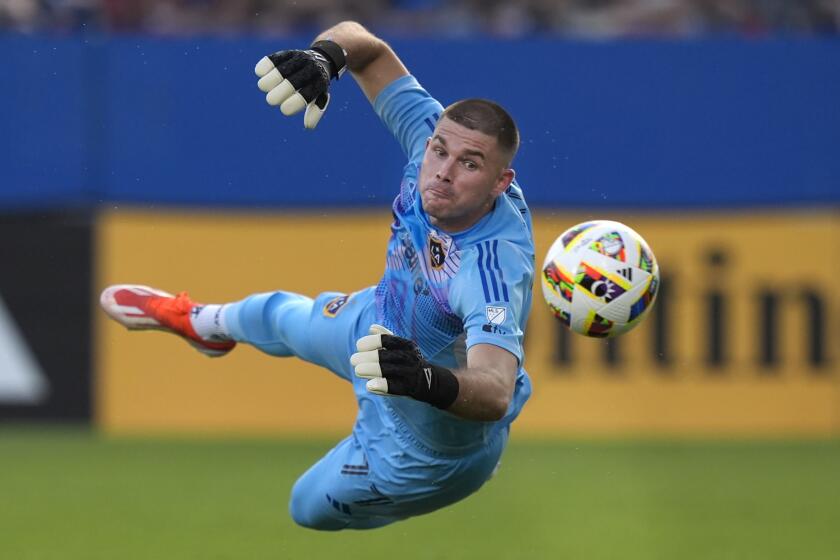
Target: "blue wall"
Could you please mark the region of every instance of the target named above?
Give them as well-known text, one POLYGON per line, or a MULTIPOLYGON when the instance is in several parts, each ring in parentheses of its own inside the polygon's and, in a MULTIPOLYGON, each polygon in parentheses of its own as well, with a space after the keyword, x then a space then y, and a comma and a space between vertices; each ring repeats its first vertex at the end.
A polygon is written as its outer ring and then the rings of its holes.
MULTIPOLYGON (((509 108, 521 126, 523 145, 515 166, 531 205, 575 207, 693 207, 809 205, 840 202, 840 44, 837 40, 590 43, 395 40, 391 43, 421 82, 445 104, 469 95, 491 97, 509 108)), ((301 118, 288 119, 264 103, 252 70, 261 55, 279 48, 306 44, 306 39, 273 42, 251 39, 152 40, 146 37, 65 37, 0 36, 4 78, 0 90, 0 208, 65 207, 131 203, 280 207, 310 205, 388 205, 397 187, 404 158, 348 75, 333 87, 333 104, 316 132, 304 131, 301 118)))

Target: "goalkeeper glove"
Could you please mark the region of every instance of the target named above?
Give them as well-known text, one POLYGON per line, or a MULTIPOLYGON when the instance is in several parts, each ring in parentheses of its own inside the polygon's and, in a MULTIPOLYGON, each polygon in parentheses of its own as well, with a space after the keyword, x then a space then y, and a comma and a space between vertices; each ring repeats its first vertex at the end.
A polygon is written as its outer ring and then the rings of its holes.
POLYGON ((441 409, 448 409, 458 397, 459 383, 457 377, 448 369, 434 365, 426 361, 413 341, 396 336, 385 328, 378 325, 372 325, 368 336, 360 338, 357 342, 357 352, 351 356, 351 363, 355 368, 356 376, 370 380, 365 384, 368 391, 376 394, 388 396, 407 396, 430 404, 441 409))
POLYGON ((339 45, 331 41, 317 41, 307 50, 283 50, 264 57, 256 64, 255 71, 259 79, 258 86, 261 91, 266 92, 266 101, 273 106, 279 105, 283 114, 289 116, 297 113, 305 107, 304 126, 309 129, 315 128, 327 108, 330 98, 328 91, 331 79, 338 79, 346 69, 346 53, 339 45))

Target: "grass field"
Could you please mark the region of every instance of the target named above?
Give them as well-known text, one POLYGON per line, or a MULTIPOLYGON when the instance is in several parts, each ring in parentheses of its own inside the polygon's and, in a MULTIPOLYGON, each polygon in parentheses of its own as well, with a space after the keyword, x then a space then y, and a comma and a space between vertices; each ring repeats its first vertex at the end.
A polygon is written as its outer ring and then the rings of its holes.
POLYGON ((0 558, 5 560, 44 559, 263 559, 494 559, 498 558, 671 559, 835 559, 840 557, 840 441, 796 442, 511 442, 499 474, 472 498, 439 512, 369 532, 320 533, 295 527, 285 510, 289 491, 297 476, 333 444, 329 441, 240 440, 103 438, 82 430, 33 428, 0 428, 0 558))

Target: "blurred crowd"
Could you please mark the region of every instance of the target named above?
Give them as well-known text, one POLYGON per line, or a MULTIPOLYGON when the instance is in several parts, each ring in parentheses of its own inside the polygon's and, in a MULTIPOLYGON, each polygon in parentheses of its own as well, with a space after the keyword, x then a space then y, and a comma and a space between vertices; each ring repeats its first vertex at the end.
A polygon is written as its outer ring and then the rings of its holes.
POLYGON ((638 37, 688 37, 709 34, 761 35, 778 34, 837 34, 840 30, 840 0, 427 0, 0 0, 0 29, 23 32, 44 31, 61 33, 80 30, 167 35, 213 35, 250 34, 273 35, 312 34, 342 19, 356 19, 378 32, 388 35, 430 35, 452 37, 483 35, 514 37, 537 34, 587 38, 638 37))

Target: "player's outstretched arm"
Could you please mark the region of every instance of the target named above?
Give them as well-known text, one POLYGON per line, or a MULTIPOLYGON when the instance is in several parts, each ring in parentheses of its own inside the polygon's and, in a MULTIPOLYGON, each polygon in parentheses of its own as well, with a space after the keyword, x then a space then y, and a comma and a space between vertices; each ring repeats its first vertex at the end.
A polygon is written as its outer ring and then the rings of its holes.
POLYGON ((305 109, 304 126, 310 129, 315 128, 329 105, 330 99, 329 87, 332 79, 338 79, 348 68, 371 103, 391 81, 409 73, 401 61, 386 43, 355 22, 347 21, 330 28, 320 34, 307 50, 283 50, 263 57, 255 67, 259 89, 266 93, 266 102, 270 105, 279 107, 284 115, 293 115, 305 109))
POLYGON ((352 21, 344 21, 317 35, 316 41, 333 41, 342 47, 346 53, 347 67, 367 97, 372 103, 385 86, 400 77, 407 75, 409 72, 395 53, 384 41, 371 33, 359 23, 352 21))
POLYGON ((460 417, 476 420, 497 420, 502 418, 506 413, 514 392, 518 366, 517 358, 511 353, 501 347, 490 344, 475 344, 468 350, 467 361, 467 368, 456 371, 459 382, 459 395, 448 411, 460 417))

